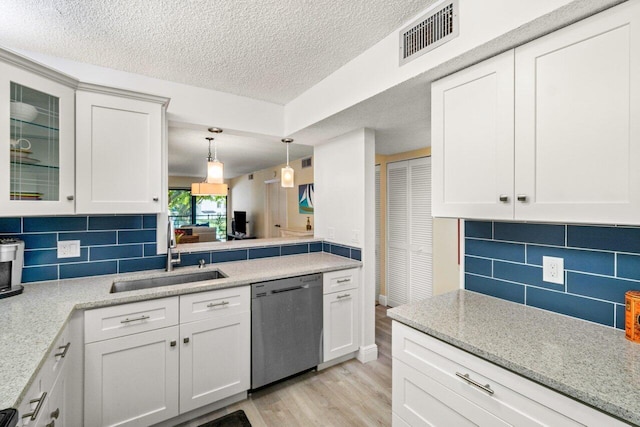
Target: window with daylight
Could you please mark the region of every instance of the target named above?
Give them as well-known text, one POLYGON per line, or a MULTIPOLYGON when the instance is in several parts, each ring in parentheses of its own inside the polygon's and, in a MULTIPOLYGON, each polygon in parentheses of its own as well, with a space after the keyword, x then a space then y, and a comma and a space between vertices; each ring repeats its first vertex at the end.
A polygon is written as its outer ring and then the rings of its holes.
POLYGON ((193 225, 215 227, 217 240, 224 241, 227 239, 227 196, 192 196, 189 189, 170 189, 168 198, 169 202, 168 207, 169 217, 176 229, 186 225, 193 225))

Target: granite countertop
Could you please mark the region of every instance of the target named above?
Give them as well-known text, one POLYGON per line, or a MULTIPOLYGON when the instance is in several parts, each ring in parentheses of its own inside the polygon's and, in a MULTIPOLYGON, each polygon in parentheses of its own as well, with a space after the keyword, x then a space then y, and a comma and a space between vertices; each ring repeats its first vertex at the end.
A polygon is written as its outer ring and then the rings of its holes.
POLYGON ((325 253, 314 253, 213 264, 208 265, 205 269, 219 268, 228 277, 209 282, 177 285, 113 294, 109 293, 111 285, 115 280, 128 280, 170 274, 182 274, 199 270, 195 267, 178 268, 170 273, 159 270, 127 274, 99 276, 25 284, 23 294, 0 300, 0 405, 0 409, 18 406, 60 333, 74 310, 87 309, 204 291, 240 286, 262 281, 313 273, 332 271, 361 266, 361 262, 325 253))
POLYGON ((627 341, 623 331, 464 290, 459 290, 414 303, 388 310, 388 314, 391 318, 537 382, 628 422, 640 425, 640 344, 627 341))

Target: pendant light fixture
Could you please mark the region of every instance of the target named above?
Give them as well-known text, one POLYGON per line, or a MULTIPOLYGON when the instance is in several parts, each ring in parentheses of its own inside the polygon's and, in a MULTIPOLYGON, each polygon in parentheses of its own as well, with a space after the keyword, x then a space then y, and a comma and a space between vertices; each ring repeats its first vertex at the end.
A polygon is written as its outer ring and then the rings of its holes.
MULTIPOLYGON (((224 164, 217 159, 217 144, 212 136, 204 138, 209 141, 209 149, 207 159, 207 175, 204 181, 200 183, 192 183, 191 195, 216 195, 227 196, 228 192, 228 186, 224 182, 224 164), (214 157, 211 156, 211 141, 214 141, 214 157)), ((208 129, 209 132, 218 134, 224 131, 221 129, 216 127, 212 127, 208 129)))
POLYGON ((290 138, 285 138, 280 141, 286 144, 287 162, 286 166, 281 169, 281 186, 285 188, 290 188, 294 187, 294 170, 289 165, 289 144, 294 140, 290 138))

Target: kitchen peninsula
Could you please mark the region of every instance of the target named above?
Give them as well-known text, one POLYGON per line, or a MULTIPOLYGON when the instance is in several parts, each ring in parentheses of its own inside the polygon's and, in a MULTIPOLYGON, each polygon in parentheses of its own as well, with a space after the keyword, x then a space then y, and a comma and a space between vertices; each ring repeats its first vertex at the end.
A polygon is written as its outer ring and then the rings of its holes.
MULTIPOLYGON (((410 388, 404 384, 429 375, 444 375, 444 390, 427 400, 442 399, 453 393, 469 393, 469 399, 481 408, 473 414, 480 419, 493 411, 498 411, 491 425, 502 425, 504 415, 530 422, 540 422, 549 414, 552 425, 574 425, 577 421, 581 425, 640 425, 640 345, 626 340, 622 331, 464 290, 460 290, 389 310, 387 314, 395 320, 393 332, 394 417, 411 416, 410 400, 399 392, 410 388), (432 369, 432 364, 446 364, 444 371, 422 375, 421 368, 432 369), (412 375, 401 374, 406 367, 412 375), (417 370, 408 365, 420 365, 417 370)), ((466 401, 460 408, 468 415, 478 408, 466 401)))

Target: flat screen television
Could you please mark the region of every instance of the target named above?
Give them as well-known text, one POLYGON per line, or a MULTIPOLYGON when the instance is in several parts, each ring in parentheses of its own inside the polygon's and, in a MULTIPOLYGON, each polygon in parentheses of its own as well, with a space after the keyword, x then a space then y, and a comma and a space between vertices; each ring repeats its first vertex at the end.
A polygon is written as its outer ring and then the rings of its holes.
POLYGON ((235 227, 235 232, 247 234, 247 228, 246 211, 235 211, 233 212, 235 227))

